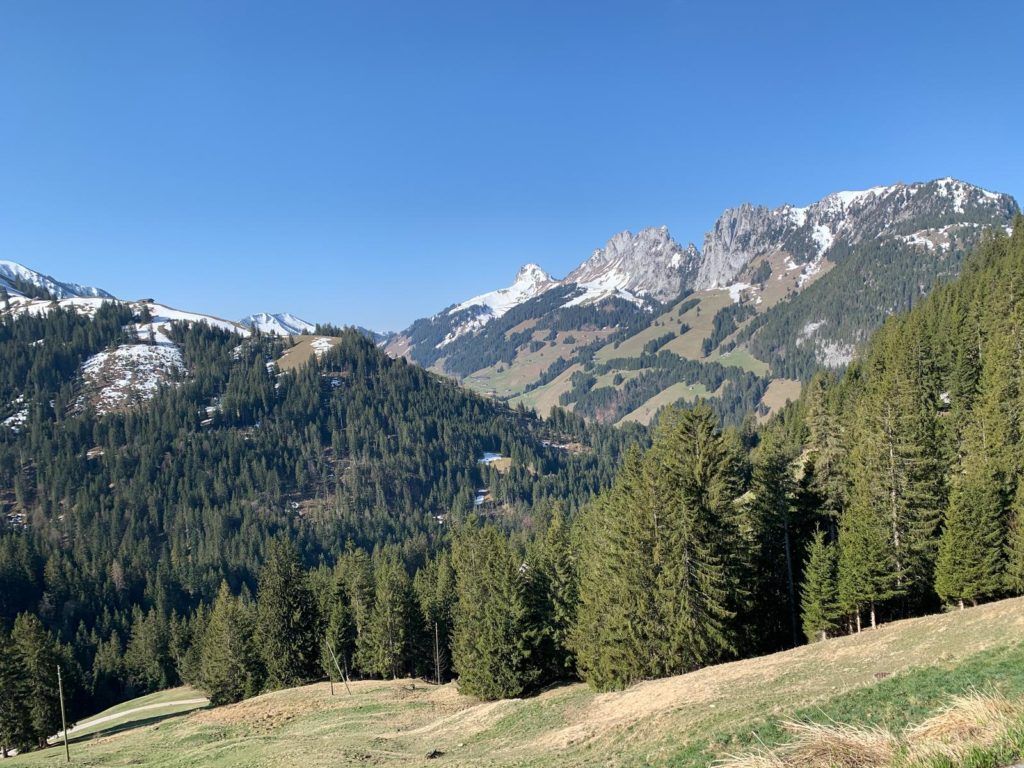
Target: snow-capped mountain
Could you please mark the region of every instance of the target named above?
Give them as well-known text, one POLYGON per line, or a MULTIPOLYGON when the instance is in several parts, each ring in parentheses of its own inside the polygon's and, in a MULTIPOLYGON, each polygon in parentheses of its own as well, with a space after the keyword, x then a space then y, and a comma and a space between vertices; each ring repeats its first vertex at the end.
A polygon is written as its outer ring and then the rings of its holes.
POLYGON ((1018 210, 1015 201, 1008 195, 991 192, 951 178, 945 178, 930 182, 881 186, 861 191, 836 192, 808 206, 798 207, 787 204, 774 209, 747 204, 725 211, 705 237, 695 287, 703 289, 729 285, 746 265, 758 257, 784 251, 799 266, 812 270, 834 250, 855 246, 867 240, 895 237, 932 241, 929 233, 943 228, 998 224, 1007 220, 1018 210))
POLYGON ((651 309, 658 303, 675 297, 692 285, 699 265, 699 253, 693 244, 683 247, 671 238, 666 227, 644 229, 635 235, 627 230, 617 234, 561 280, 552 277, 536 264, 529 263, 521 267, 510 286, 484 293, 453 305, 434 316, 420 320, 404 333, 397 334, 389 340, 388 351, 395 355, 411 354, 417 360, 416 348, 422 353, 428 343, 434 357, 457 341, 480 332, 485 326, 527 303, 557 291, 558 296, 544 311, 593 305, 613 299, 624 301, 644 309, 651 309))
POLYGON ((290 313, 256 313, 241 319, 239 323, 248 328, 257 330, 263 333, 284 336, 302 335, 312 333, 315 329, 315 325, 304 320, 290 313))
POLYGON ((78 298, 114 298, 111 294, 99 288, 61 281, 11 261, 0 260, 0 286, 6 290, 9 296, 40 297, 47 295, 55 299, 78 298))
POLYGON ((584 292, 572 300, 573 305, 592 302, 615 296, 639 303, 649 297, 663 302, 677 297, 683 289, 691 286, 700 264, 700 253, 692 243, 685 248, 671 238, 667 227, 647 228, 634 235, 627 230, 614 235, 602 249, 595 250, 592 256, 570 273, 562 283, 578 285, 584 292))
POLYGON ((563 279, 555 279, 534 264, 523 269, 512 287, 480 295, 417 322, 388 341, 387 350, 500 396, 512 396, 566 373, 557 382, 561 392, 569 385, 574 361, 587 371, 592 353, 611 360, 636 354, 646 348, 665 350, 693 361, 737 349, 753 358, 746 365, 795 380, 816 364, 837 365, 849 361, 857 346, 884 317, 923 296, 936 281, 957 274, 961 261, 985 231, 1006 228, 1019 210, 1014 198, 950 178, 835 193, 803 206, 788 204, 773 208, 746 203, 723 212, 704 237, 702 249, 678 244, 664 227, 617 233, 563 279), (714 321, 726 304, 747 304, 714 321), (638 339, 625 355, 619 346, 629 337, 638 339))

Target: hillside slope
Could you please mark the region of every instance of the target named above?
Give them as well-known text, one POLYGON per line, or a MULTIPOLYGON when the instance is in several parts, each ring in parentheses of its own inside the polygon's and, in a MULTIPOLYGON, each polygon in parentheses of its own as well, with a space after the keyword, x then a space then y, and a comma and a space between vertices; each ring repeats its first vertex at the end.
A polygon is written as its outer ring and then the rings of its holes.
MULTIPOLYGON (((410 681, 354 682, 351 696, 338 684, 333 698, 326 683, 272 693, 239 703, 72 745, 78 765, 226 766, 435 765, 470 766, 703 765, 753 744, 782 740, 779 721, 792 718, 901 727, 919 721, 970 687, 993 687, 1014 698, 1024 694, 1024 599, 1014 599, 954 613, 893 623, 874 630, 761 658, 707 668, 691 674, 644 683, 619 693, 596 694, 583 685, 559 687, 533 698, 483 703, 459 695, 453 685, 438 687, 410 681)), ((57 759, 56 748, 10 760, 10 766, 45 765, 57 759)))

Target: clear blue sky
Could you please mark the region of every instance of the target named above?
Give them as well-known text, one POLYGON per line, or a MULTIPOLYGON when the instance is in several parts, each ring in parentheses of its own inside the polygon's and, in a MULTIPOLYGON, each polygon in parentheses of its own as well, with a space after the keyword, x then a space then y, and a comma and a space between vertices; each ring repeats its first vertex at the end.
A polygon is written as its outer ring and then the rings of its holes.
POLYGON ((723 208, 740 203, 807 203, 831 191, 950 175, 1024 198, 1023 5, 1004 2, 611 2, 517 1, 197 2, 8 0, 0 5, 0 255, 62 278, 100 285, 123 297, 155 296, 171 304, 234 318, 255 311, 291 311, 309 319, 396 329, 453 301, 509 283, 519 264, 533 260, 560 277, 618 230, 667 224, 677 239, 698 241, 723 208))

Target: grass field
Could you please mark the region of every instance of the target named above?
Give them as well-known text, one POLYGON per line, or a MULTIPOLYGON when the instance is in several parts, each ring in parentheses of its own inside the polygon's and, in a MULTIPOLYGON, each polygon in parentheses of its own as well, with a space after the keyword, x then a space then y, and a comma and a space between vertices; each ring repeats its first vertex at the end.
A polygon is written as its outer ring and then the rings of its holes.
POLYGON ((511 399, 508 403, 514 408, 521 403, 534 410, 542 417, 547 417, 552 407, 559 405, 560 394, 572 390, 571 379, 573 373, 582 370, 582 366, 576 362, 550 382, 527 393, 511 399))
POLYGON ((709 394, 704 386, 698 383, 691 385, 681 382, 677 382, 649 399, 640 406, 620 419, 618 424, 632 421, 648 425, 659 409, 667 405, 673 404, 680 400, 691 402, 698 397, 707 397, 709 394))
POLYGON ((802 384, 799 380, 778 378, 771 381, 760 402, 770 410, 767 418, 776 413, 789 402, 795 402, 801 394, 802 384))
MULTIPOLYGON (((511 365, 502 363, 475 371, 461 382, 467 387, 482 394, 492 394, 501 398, 508 398, 520 395, 527 386, 538 379, 548 368, 560 358, 571 359, 579 348, 608 335, 610 330, 579 330, 570 332, 558 332, 554 347, 545 342, 539 350, 531 352, 527 345, 520 349, 511 365)), ((539 341, 546 339, 547 332, 536 332, 535 339, 539 341)))
POLYGON ((314 355, 321 354, 328 349, 337 345, 340 341, 340 337, 331 337, 307 335, 293 337, 294 345, 286 350, 277 362, 278 368, 283 371, 296 370, 306 364, 314 355))
MULTIPOLYGON (((641 683, 623 692, 597 694, 581 684, 559 687, 530 698, 484 703, 459 695, 453 685, 438 687, 410 681, 357 682, 350 697, 341 686, 332 698, 325 683, 268 694, 235 705, 196 712, 75 744, 74 763, 83 766, 263 766, 276 768, 351 765, 408 766, 666 766, 702 768, 728 756, 784 745, 793 738, 785 721, 901 730, 937 712, 954 696, 976 689, 1015 698, 1024 696, 1024 599, 1015 599, 954 613, 883 625, 878 629, 765 657, 725 664, 677 677, 641 683)), ((52 749, 9 760, 11 766, 58 765, 63 759, 62 750, 52 749)), ((976 761, 972 765, 1008 765, 1004 763, 976 761)))

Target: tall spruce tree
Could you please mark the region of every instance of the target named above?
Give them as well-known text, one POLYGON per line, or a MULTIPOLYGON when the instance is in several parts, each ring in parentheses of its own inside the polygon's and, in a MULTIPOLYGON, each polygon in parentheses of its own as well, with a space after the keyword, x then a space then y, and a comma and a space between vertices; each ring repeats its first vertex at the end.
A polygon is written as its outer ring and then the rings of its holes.
POLYGON ((984 473, 979 477, 969 469, 967 474, 955 480, 950 502, 945 518, 936 566, 935 589, 944 600, 963 606, 965 602, 974 604, 997 595, 1005 588, 1004 573, 1005 561, 1003 523, 1003 501, 998 491, 998 479, 984 473))
POLYGON ((738 491, 735 457, 718 431, 716 418, 707 407, 690 410, 669 409, 662 417, 652 448, 643 457, 629 456, 612 490, 595 504, 584 523, 585 546, 581 557, 580 608, 575 641, 581 674, 597 688, 617 688, 643 678, 681 673, 718 660, 735 649, 734 604, 741 586, 731 565, 738 543, 735 501, 738 491))
POLYGON ((12 748, 22 751, 35 745, 35 739, 30 718, 31 696, 32 692, 27 668, 22 662, 18 649, 10 636, 0 626, 0 695, 0 750, 5 759, 12 748))
POLYGON ((407 571, 395 553, 388 553, 378 557, 374 567, 375 592, 373 606, 366 631, 359 638, 358 654, 361 668, 370 674, 395 678, 412 672, 412 650, 414 646, 413 627, 414 620, 412 587, 407 571))
POLYGON ((455 568, 458 599, 455 614, 453 657, 460 691, 486 699, 497 699, 518 696, 532 688, 538 679, 539 671, 530 664, 536 640, 534 628, 528 624, 529 614, 524 594, 523 560, 503 534, 491 525, 478 529, 466 529, 457 534, 453 547, 453 563, 455 568))
POLYGON ((455 574, 450 552, 442 551, 417 572, 414 581, 414 588, 426 637, 426 656, 429 660, 426 666, 431 678, 441 684, 451 673, 451 646, 456 604, 456 587, 455 574))
POLYGON ((824 531, 818 530, 809 547, 803 574, 801 594, 802 623, 805 635, 809 641, 826 639, 837 626, 837 621, 841 615, 837 578, 838 565, 835 546, 828 543, 824 531))
POLYGON ((796 508, 794 502, 795 484, 789 459, 781 450, 774 436, 766 435, 757 453, 748 494, 742 507, 741 532, 750 551, 744 581, 749 584, 749 596, 739 622, 748 636, 744 649, 753 652, 794 646, 799 643, 796 579, 796 565, 799 528, 795 519, 796 508))
POLYGON ((321 642, 318 633, 319 620, 316 614, 316 605, 294 543, 285 538, 277 538, 268 545, 267 560, 260 574, 258 598, 258 620, 257 635, 260 652, 266 672, 266 683, 271 688, 290 687, 315 678, 319 675, 319 661, 321 642))
POLYGON ((235 702, 259 692, 261 680, 260 668, 261 664, 253 639, 253 626, 245 608, 236 597, 231 594, 227 583, 222 583, 212 610, 201 642, 200 673, 199 681, 214 706, 235 702))
POLYGON ((580 521, 579 604, 573 642, 579 674, 597 689, 621 688, 635 681, 658 675, 655 650, 661 631, 655 590, 659 566, 656 555, 657 527, 647 495, 642 456, 638 448, 628 452, 611 488, 590 504, 580 521))
MULTIPOLYGON (((65 651, 37 617, 30 614, 22 614, 16 620, 10 636, 15 653, 24 671, 24 678, 28 683, 28 705, 27 712, 33 736, 40 747, 45 747, 48 737, 60 730, 62 722, 59 696, 57 686, 57 667, 61 666, 67 701, 75 701, 80 673, 70 655, 65 651)), ((73 722, 74 711, 68 713, 73 722)))

